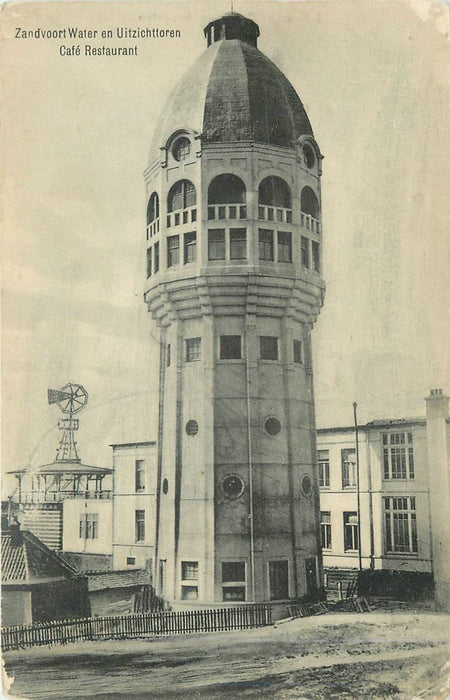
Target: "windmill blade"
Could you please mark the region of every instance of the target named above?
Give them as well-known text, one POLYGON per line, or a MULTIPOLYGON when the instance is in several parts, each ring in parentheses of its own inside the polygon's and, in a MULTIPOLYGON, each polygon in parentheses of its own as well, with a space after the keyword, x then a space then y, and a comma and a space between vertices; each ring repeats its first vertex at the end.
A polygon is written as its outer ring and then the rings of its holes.
POLYGON ((70 399, 72 394, 58 390, 48 389, 48 403, 51 404, 58 403, 64 400, 70 399))

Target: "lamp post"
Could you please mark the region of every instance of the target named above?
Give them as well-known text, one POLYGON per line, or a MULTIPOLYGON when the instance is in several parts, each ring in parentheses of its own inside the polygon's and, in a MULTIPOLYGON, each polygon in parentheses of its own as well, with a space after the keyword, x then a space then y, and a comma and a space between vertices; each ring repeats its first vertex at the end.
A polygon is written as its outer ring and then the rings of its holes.
POLYGON ((358 433, 357 410, 357 404, 355 401, 353 405, 355 432, 356 454, 356 477, 357 499, 357 516, 358 538, 358 558, 359 570, 362 571, 361 535, 361 526, 360 503, 360 479, 359 456, 359 437, 358 433))

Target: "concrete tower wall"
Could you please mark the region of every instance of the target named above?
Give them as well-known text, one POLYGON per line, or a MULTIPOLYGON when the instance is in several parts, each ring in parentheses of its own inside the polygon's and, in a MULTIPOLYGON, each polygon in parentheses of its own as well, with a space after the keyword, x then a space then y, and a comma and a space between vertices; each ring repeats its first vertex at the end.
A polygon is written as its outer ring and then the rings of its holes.
MULTIPOLYGON (((212 55, 215 61, 206 98, 209 123, 203 135, 184 122, 181 102, 164 118, 167 125, 177 115, 177 127, 160 146, 160 156, 145 173, 148 201, 159 200, 158 216, 153 205, 147 228, 148 267, 145 301, 160 329, 160 344, 156 572, 159 593, 173 600, 258 600, 296 597, 317 591, 321 577, 310 331, 323 302, 324 284, 321 277, 320 154, 298 97, 282 75, 257 51, 234 39, 229 44, 209 47, 208 72, 212 55), (220 63, 225 53, 239 70, 244 60, 269 72, 273 91, 288 97, 282 121, 284 131, 277 132, 275 144, 244 140, 236 111, 222 128, 220 142, 214 142, 213 121, 222 124, 221 83, 232 84, 235 77, 220 63), (305 124, 306 135, 278 146, 291 126, 291 110, 295 108, 300 116, 295 124, 305 124), (216 177, 225 176, 239 183, 235 201, 226 196, 224 180, 211 197, 216 177), (273 189, 280 186, 286 196, 274 195, 274 204, 258 194, 265 177, 273 189), (232 120, 238 139, 229 139, 232 120), (186 147, 181 157, 177 149, 181 142, 186 147), (228 341, 234 343, 232 351, 224 349, 228 341), (175 203, 173 197, 174 187, 180 189, 175 203)), ((245 73, 232 97, 245 103, 247 87, 253 78, 245 73)), ((191 93, 183 82, 179 89, 189 102, 191 93)), ((198 76, 192 92, 201 90, 198 76)))

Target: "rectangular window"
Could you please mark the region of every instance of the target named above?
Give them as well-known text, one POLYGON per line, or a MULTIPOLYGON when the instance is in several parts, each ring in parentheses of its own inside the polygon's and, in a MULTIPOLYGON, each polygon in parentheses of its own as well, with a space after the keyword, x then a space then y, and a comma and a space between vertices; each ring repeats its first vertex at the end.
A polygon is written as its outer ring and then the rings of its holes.
POLYGON ((418 551, 417 534, 416 507, 415 497, 384 497, 385 527, 385 548, 387 553, 409 553, 416 554, 418 551))
POLYGON ((321 515, 321 544, 323 549, 332 549, 331 528, 331 515, 330 511, 322 511, 320 515, 321 515))
POLYGON ((80 516, 79 527, 79 537, 82 539, 98 539, 98 514, 92 513, 84 513, 80 516))
POLYGON ((126 560, 126 565, 135 565, 136 561, 135 557, 127 557, 126 560))
MULTIPOLYGON (((183 582, 186 581, 198 582, 198 561, 181 561, 181 577, 183 582)), ((184 600, 194 600, 198 599, 198 585, 181 585, 181 598, 184 600)))
POLYGON ((260 358, 264 360, 278 360, 278 338, 276 337, 260 336, 260 358))
POLYGON ((141 491, 145 490, 145 460, 135 460, 135 491, 141 491))
POLYGON ((152 274, 152 248, 150 247, 148 248, 147 249, 147 278, 149 278, 152 274))
POLYGON ((345 551, 352 550, 358 550, 358 520, 356 512, 343 512, 344 530, 344 547, 345 551))
POLYGON ((182 577, 182 581, 189 580, 193 580, 198 581, 198 561, 181 561, 182 577))
POLYGON ((290 232, 284 232, 278 231, 278 262, 292 263, 292 236, 290 232))
POLYGON ((245 228, 241 228, 237 229, 230 229, 230 260, 242 260, 247 258, 247 233, 245 228))
POLYGON ((145 510, 135 510, 135 542, 141 542, 145 541, 145 510))
POLYGON ((189 232, 184 235, 184 264, 196 261, 196 232, 189 232))
POLYGON ((330 484, 330 478, 329 455, 329 450, 318 450, 318 457, 319 479, 319 486, 323 488, 329 488, 330 484))
POLYGON ((313 270, 317 272, 320 272, 320 248, 319 243, 318 243, 314 241, 312 243, 312 254, 313 270))
POLYGON ((208 259, 212 261, 215 260, 225 260, 225 229, 209 229, 208 232, 208 259))
POLYGON ((156 274, 159 270, 160 266, 160 246, 159 242, 156 242, 154 246, 154 271, 156 274))
POLYGON ((306 236, 301 236, 301 263, 304 267, 309 269, 310 265, 309 248, 309 240, 306 236))
POLYGON ((86 540, 94 540, 98 539, 98 513, 86 513, 86 540))
POLYGON ((171 364, 171 344, 167 344, 166 349, 166 365, 168 368, 171 364))
POLYGON ((274 261, 274 248, 273 231, 268 229, 259 229, 259 259, 261 260, 274 261))
POLYGON ((355 450, 351 449, 344 449, 341 451, 342 473, 342 488, 356 488, 356 454, 355 450))
POLYGON ((181 598, 184 600, 197 600, 198 598, 198 586, 188 586, 182 585, 181 588, 181 598))
POLYGON ((383 455, 384 479, 403 480, 408 479, 414 479, 414 466, 413 437, 411 432, 392 432, 392 433, 382 433, 383 455))
POLYGON ((179 262, 179 236, 177 235, 167 237, 167 266, 169 267, 177 265, 179 262))
POLYGON ((302 341, 298 340, 294 340, 293 343, 293 349, 294 363, 303 364, 304 360, 303 349, 303 345, 302 341))
POLYGON ((201 338, 191 338, 186 340, 186 362, 200 361, 201 357, 201 338))
POLYGON ((220 337, 220 346, 219 351, 220 355, 220 359, 241 359, 242 355, 241 344, 241 335, 224 335, 220 337))
POLYGON ((246 597, 246 569, 245 562, 222 562, 222 585, 223 601, 245 601, 246 597))

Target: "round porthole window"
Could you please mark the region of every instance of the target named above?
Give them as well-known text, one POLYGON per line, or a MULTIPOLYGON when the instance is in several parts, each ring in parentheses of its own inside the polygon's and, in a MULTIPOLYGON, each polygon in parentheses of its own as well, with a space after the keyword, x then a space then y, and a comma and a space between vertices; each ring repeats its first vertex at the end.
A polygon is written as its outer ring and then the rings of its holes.
POLYGON ((195 436, 198 432, 199 427, 197 421, 193 420, 189 420, 186 424, 185 428, 187 435, 191 436, 195 436))
POLYGON ((164 494, 168 494, 169 486, 167 478, 165 478, 163 479, 162 490, 164 494))
POLYGON ((181 137, 176 140, 172 148, 172 152, 173 156, 176 160, 180 162, 186 159, 190 153, 191 147, 191 143, 189 139, 185 137, 181 137))
POLYGON ((306 143, 303 147, 303 155, 306 166, 310 169, 314 167, 315 163, 315 155, 313 150, 311 146, 307 144, 306 143))
POLYGON ((304 495, 306 496, 310 496, 312 492, 312 484, 311 480, 309 476, 305 475, 302 480, 301 487, 304 495))
POLYGON ((267 433, 272 436, 279 434, 281 430, 281 424, 279 420, 275 418, 271 417, 266 420, 264 426, 267 433))
POLYGON ((242 495, 244 490, 245 486, 243 479, 237 474, 229 474, 222 479, 221 483, 221 487, 224 494, 229 498, 237 498, 242 495))

